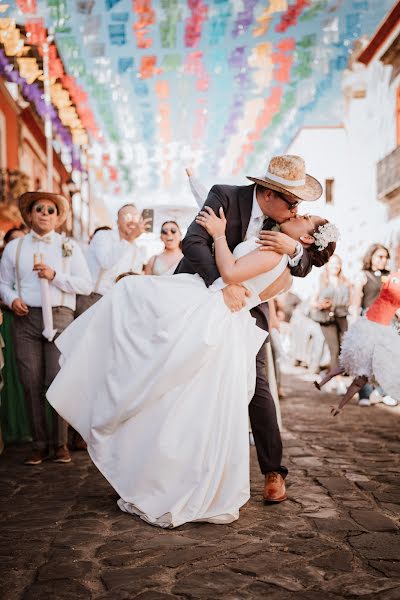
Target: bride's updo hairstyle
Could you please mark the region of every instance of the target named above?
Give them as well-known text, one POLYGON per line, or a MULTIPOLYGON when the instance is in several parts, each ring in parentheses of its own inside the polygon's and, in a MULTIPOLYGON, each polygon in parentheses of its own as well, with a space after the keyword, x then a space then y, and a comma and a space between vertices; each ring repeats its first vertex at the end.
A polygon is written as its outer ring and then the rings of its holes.
MULTIPOLYGON (((316 242, 306 248, 311 260, 312 265, 316 267, 322 267, 327 263, 336 250, 336 241, 328 241, 331 237, 335 237, 335 235, 331 236, 330 233, 331 228, 337 231, 336 227, 330 223, 325 219, 318 217, 316 226, 313 232, 309 232, 316 238, 316 242), (325 247, 321 247, 322 244, 325 247)), ((338 234, 336 232, 336 240, 338 234)))

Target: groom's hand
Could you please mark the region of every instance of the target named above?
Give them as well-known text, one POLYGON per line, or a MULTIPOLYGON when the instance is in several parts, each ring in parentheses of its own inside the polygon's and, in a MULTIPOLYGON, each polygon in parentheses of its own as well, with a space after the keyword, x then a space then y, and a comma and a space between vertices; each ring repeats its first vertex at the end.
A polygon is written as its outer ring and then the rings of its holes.
POLYGON ((231 284, 222 289, 224 300, 225 303, 231 312, 237 312, 246 306, 246 297, 251 297, 251 292, 241 284, 231 284))
POLYGON ((261 231, 259 235, 259 240, 256 241, 260 246, 259 250, 269 250, 277 252, 279 254, 286 254, 292 257, 296 254, 297 241, 283 233, 274 231, 261 231))

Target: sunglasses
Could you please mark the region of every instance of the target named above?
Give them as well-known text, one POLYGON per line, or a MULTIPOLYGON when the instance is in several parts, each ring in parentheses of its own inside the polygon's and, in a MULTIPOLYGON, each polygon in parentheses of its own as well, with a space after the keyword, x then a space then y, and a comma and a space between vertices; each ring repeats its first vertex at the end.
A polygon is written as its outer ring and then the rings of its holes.
POLYGON ((309 214, 305 214, 304 217, 307 218, 312 228, 312 232, 311 234, 312 236, 315 232, 315 227, 310 215, 309 214))
POLYGON ((290 209, 293 209, 297 207, 302 201, 303 200, 299 200, 292 203, 284 196, 280 193, 278 192, 274 192, 276 195, 288 205, 290 209))
POLYGON ((55 208, 51 206, 46 206, 39 204, 34 207, 35 212, 38 213, 45 213, 47 210, 47 214, 49 215, 52 215, 56 213, 56 208, 55 208))
POLYGON ((168 235, 169 233, 176 234, 178 230, 176 228, 172 227, 171 229, 167 229, 163 228, 161 230, 161 234, 168 235))

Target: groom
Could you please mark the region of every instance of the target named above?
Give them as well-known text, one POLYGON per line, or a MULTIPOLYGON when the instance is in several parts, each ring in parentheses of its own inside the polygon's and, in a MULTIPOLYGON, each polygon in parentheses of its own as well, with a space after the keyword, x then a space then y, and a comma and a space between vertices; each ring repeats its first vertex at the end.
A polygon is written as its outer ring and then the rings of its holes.
MULTIPOLYGON (((299 243, 279 231, 279 224, 295 216, 300 202, 317 200, 322 195, 322 187, 316 179, 306 174, 304 160, 298 156, 285 155, 275 157, 270 161, 266 174, 258 178, 248 177, 256 185, 242 186, 216 185, 212 187, 204 205, 211 207, 218 216, 221 205, 227 220, 226 238, 230 249, 234 249, 239 243, 255 235, 260 237, 260 250, 272 250, 289 256, 289 264, 292 275, 304 278, 311 270, 312 266, 307 252, 299 243)), ((255 394, 249 405, 249 414, 260 467, 265 479, 263 496, 266 502, 280 502, 286 499, 285 477, 289 471, 282 464, 282 443, 273 399, 270 392, 266 375, 266 341, 258 353, 256 361, 257 373, 255 394)), ((204 228, 193 221, 182 243, 183 257, 175 273, 198 273, 208 287, 220 276, 213 253, 213 240, 204 228)), ((221 284, 224 301, 231 311, 237 311, 245 306, 245 297, 250 293, 241 285, 236 284, 225 286, 221 284)), ((268 332, 268 305, 264 303, 250 310, 259 327, 268 332)))

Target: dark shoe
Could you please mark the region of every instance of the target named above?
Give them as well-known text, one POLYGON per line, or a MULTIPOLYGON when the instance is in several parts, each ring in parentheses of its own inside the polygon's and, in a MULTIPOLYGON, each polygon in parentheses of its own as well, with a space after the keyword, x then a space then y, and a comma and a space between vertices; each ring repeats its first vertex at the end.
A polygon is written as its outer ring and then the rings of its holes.
POLYGON ((27 465, 33 466, 41 464, 41 463, 49 458, 49 454, 47 449, 39 450, 41 449, 35 449, 37 450, 33 450, 29 457, 28 457, 24 460, 24 464, 27 465))
POLYGON ((56 447, 55 454, 53 460, 53 462, 66 464, 71 462, 71 457, 68 449, 67 446, 61 446, 57 448, 56 447))
POLYGON ((285 484, 285 482, 283 478, 280 474, 275 472, 270 473, 266 474, 265 481, 263 496, 265 502, 278 503, 283 501, 287 499, 285 484))

